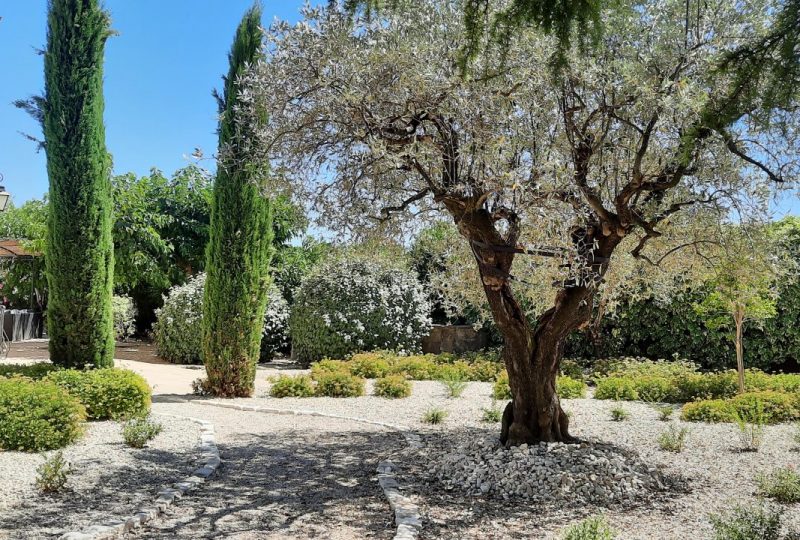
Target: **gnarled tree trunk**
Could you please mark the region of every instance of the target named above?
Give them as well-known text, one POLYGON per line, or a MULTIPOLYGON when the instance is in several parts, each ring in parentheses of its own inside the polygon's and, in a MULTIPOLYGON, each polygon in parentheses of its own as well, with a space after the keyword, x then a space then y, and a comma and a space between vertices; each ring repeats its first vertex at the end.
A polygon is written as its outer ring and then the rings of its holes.
POLYGON ((569 431, 569 419, 561 407, 556 390, 556 380, 566 338, 572 331, 585 325, 590 319, 596 284, 605 272, 608 258, 621 238, 614 236, 605 236, 595 239, 594 234, 599 228, 591 226, 579 232, 580 246, 588 246, 585 256, 585 277, 563 285, 557 294, 554 306, 539 317, 535 329, 531 327, 510 286, 512 264, 515 256, 520 250, 516 245, 518 238, 515 219, 509 220, 509 231, 503 236, 495 226, 496 217, 478 205, 471 206, 462 200, 458 204, 445 202, 453 215, 460 232, 469 241, 479 269, 485 293, 496 325, 504 340, 503 356, 513 397, 503 413, 501 440, 508 446, 544 441, 549 442, 566 442, 574 440, 569 431))

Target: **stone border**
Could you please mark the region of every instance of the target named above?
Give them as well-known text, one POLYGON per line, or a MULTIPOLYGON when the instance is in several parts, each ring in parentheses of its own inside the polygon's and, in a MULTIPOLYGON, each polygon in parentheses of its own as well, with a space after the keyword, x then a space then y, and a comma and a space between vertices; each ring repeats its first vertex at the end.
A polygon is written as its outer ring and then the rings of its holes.
POLYGON ((210 422, 201 419, 177 415, 153 413, 158 415, 189 420, 200 425, 200 449, 199 467, 189 476, 159 492, 158 496, 152 505, 143 507, 134 515, 126 520, 115 520, 91 526, 79 532, 70 532, 60 536, 58 540, 96 540, 117 537, 154 519, 185 494, 197 488, 215 473, 222 463, 216 443, 214 427, 210 422))
MULTIPOLYGON (((415 540, 420 533, 422 525, 418 506, 400 492, 400 487, 396 476, 397 466, 388 459, 379 463, 377 470, 379 483, 386 497, 395 516, 396 532, 393 540, 415 540)), ((379 426, 398 431, 403 435, 409 447, 417 449, 423 446, 420 436, 405 426, 359 418, 307 410, 296 410, 250 405, 245 405, 227 402, 197 400, 192 402, 194 404, 245 411, 284 415, 313 416, 332 418, 379 426)))

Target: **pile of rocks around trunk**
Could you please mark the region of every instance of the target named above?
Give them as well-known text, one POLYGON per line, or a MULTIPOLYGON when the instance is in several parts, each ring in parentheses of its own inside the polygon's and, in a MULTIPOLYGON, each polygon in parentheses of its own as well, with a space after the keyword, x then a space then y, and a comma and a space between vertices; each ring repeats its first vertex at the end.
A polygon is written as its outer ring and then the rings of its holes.
POLYGON ((505 499, 520 497, 536 502, 563 502, 571 504, 591 503, 595 505, 628 504, 638 502, 649 494, 667 489, 667 480, 658 469, 647 465, 631 453, 609 445, 582 443, 578 444, 542 443, 535 445, 522 445, 508 449, 504 448, 496 437, 483 437, 463 442, 453 450, 437 457, 430 464, 429 472, 441 482, 446 489, 458 489, 474 495, 482 495, 505 499))

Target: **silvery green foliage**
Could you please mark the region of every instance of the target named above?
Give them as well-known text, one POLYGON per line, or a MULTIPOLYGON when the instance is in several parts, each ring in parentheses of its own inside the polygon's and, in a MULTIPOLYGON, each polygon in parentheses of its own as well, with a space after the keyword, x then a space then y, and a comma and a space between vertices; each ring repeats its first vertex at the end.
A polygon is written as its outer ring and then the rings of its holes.
MULTIPOLYGON (((158 354, 166 360, 174 363, 189 364, 202 362, 202 308, 206 274, 202 273, 190 279, 186 284, 172 287, 165 297, 163 307, 156 311, 157 319, 153 327, 154 338, 158 354)), ((270 360, 277 351, 285 350, 288 346, 288 306, 275 285, 269 288, 269 299, 264 318, 264 328, 262 333, 261 354, 261 361, 270 360)))
POLYGON ((332 259, 322 265, 305 279, 297 292, 290 319, 290 329, 293 352, 300 361, 308 363, 327 357, 343 358, 354 352, 384 349, 410 353, 419 350, 421 339, 429 332, 431 325, 430 314, 431 306, 427 295, 416 278, 410 271, 375 262, 350 258, 346 260, 332 259))
MULTIPOLYGON (((580 261, 584 247, 570 236, 576 228, 603 226, 603 234, 622 237, 612 264, 616 273, 608 289, 635 291, 654 266, 633 266, 630 253, 662 266, 682 263, 677 246, 685 246, 705 257, 719 223, 734 219, 763 219, 774 184, 765 181, 764 170, 739 158, 729 148, 755 156, 789 182, 798 178, 796 111, 775 111, 769 124, 753 122, 747 111, 723 131, 692 137, 715 102, 725 100, 731 79, 715 69, 721 54, 768 30, 773 1, 759 0, 744 5, 728 1, 702 6, 700 16, 685 21, 685 2, 654 0, 605 12, 606 34, 592 55, 572 51, 563 79, 555 82, 547 66, 555 41, 531 30, 513 35, 502 64, 490 54, 476 60, 471 77, 462 78, 457 59, 464 44, 463 3, 421 0, 369 20, 325 8, 306 8, 299 24, 276 21, 267 32, 267 61, 247 75, 253 99, 270 119, 254 136, 288 184, 306 188, 322 225, 337 230, 364 230, 395 214, 408 224, 441 211, 457 214, 462 205, 478 204, 493 214, 499 231, 532 249, 557 253, 549 258, 528 258, 543 275, 527 281, 536 284, 594 281, 580 261)), ((490 11, 504 2, 490 2, 490 11)))
POLYGON ((133 335, 135 331, 135 319, 137 315, 137 311, 131 298, 126 295, 114 295, 112 299, 113 320, 115 336, 116 341, 124 341, 133 335))

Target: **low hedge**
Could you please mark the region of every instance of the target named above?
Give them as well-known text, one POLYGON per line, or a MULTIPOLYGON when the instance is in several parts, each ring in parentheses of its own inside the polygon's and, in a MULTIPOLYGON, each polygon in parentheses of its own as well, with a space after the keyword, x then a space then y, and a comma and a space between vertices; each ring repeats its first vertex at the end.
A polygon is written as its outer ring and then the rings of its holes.
POLYGON ((106 368, 82 371, 73 369, 52 372, 44 379, 59 386, 77 398, 85 407, 89 420, 123 419, 146 415, 151 406, 151 390, 145 379, 132 371, 113 368, 106 368))
MULTIPOLYGON (((736 396, 738 392, 738 373, 734 370, 710 373, 686 372, 669 373, 640 370, 631 374, 622 374, 616 373, 596 381, 597 387, 594 398, 601 399, 626 400, 637 400, 657 402, 682 403, 700 400, 727 399, 736 396)), ((766 391, 797 393, 800 389, 800 375, 792 374, 784 374, 770 375, 757 370, 747 370, 745 374, 745 387, 749 392, 766 391)))
POLYGON ((0 448, 8 450, 31 451, 45 451, 63 447, 77 440, 83 434, 83 424, 86 419, 86 410, 76 398, 55 384, 44 381, 34 381, 20 377, 0 378, 0 448))
POLYGON ((683 406, 681 415, 682 419, 689 421, 701 421, 714 423, 721 422, 734 422, 740 419, 748 422, 772 424, 791 421, 800 418, 799 400, 797 395, 767 390, 763 391, 744 393, 728 399, 720 399, 704 400, 688 403, 683 406))
POLYGON ((59 369, 56 365, 46 362, 40 362, 38 363, 25 365, 15 364, 0 364, 0 377, 9 377, 17 375, 33 379, 41 379, 53 371, 59 369))

